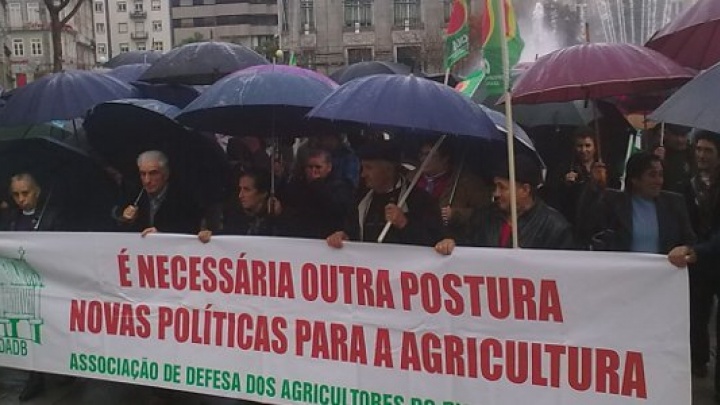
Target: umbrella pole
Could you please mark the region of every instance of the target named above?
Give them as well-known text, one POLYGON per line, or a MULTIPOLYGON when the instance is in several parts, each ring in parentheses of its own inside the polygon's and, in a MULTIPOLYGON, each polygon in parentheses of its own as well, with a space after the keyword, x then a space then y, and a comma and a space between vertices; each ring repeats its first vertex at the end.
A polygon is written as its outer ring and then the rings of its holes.
MULTIPOLYGON (((438 139, 429 152, 427 156, 423 161, 414 176, 410 184, 406 190, 401 196, 397 204, 399 208, 404 206, 409 195, 412 192, 420 177, 426 168, 429 161, 437 151, 441 144, 446 139, 447 135, 443 135, 440 139, 438 139)), ((392 224, 390 221, 387 221, 377 240, 378 244, 383 242, 392 224)))
POLYGON ((599 125, 598 116, 597 104, 593 102, 593 116, 594 128, 596 137, 595 142, 596 140, 596 150, 599 163, 603 163, 603 158, 601 148, 601 137, 599 125))
POLYGON ((43 207, 39 216, 37 222, 34 227, 34 231, 38 231, 40 228, 43 219, 47 208, 51 200, 53 193, 52 189, 51 189, 46 200, 45 201, 43 207))
MULTIPOLYGON (((504 37, 501 41, 501 46, 503 66, 503 77, 505 92, 505 109, 507 134, 507 147, 510 188, 511 212, 512 244, 515 249, 519 248, 517 198, 515 164, 514 137, 514 129, 512 115, 512 91, 510 81, 510 77, 509 54, 507 41, 504 37)), ((499 19, 502 25, 502 33, 507 32, 507 24, 504 0, 498 0, 496 5, 499 12, 499 19)))
MULTIPOLYGON (((452 206, 456 193, 460 178, 462 170, 464 169, 464 165, 467 153, 467 148, 463 148, 462 156, 459 163, 455 173, 454 172, 453 186, 452 186, 447 206, 450 207, 452 206)), ((444 226, 449 226, 449 220, 443 219, 444 226)))
POLYGON ((663 147, 664 147, 665 129, 665 121, 661 122, 661 129, 660 146, 663 147))

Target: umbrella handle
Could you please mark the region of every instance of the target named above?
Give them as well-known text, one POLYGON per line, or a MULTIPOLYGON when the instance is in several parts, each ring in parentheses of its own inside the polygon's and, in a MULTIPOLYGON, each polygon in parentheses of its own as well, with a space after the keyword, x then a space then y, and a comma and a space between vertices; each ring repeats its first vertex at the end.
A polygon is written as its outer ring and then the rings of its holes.
MULTIPOLYGON (((442 135, 433 146, 415 174, 410 184, 400 198, 397 205, 400 207, 404 206, 409 195, 412 192, 420 177, 426 168, 430 158, 436 153, 442 142, 446 139, 447 135, 442 135)), ((383 229, 378 238, 377 242, 382 244, 392 224, 390 221, 387 221, 383 229)))

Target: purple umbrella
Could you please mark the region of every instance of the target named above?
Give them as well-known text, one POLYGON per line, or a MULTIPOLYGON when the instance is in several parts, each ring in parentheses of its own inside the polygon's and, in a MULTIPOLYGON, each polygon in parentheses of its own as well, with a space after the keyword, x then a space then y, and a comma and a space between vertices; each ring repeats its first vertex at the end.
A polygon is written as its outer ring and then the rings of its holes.
POLYGON ((286 73, 288 74, 316 79, 329 85, 334 88, 338 87, 337 83, 328 77, 314 71, 293 66, 283 65, 257 65, 241 70, 244 72, 250 73, 257 72, 257 73, 264 72, 271 72, 286 73))
POLYGON ((684 66, 691 67, 699 70, 706 69, 720 61, 720 0, 699 0, 680 14, 668 24, 660 30, 647 42, 646 46, 667 56, 684 66))
POLYGON ((667 57, 650 49, 627 43, 588 43, 561 49, 539 58, 516 82, 512 91, 512 102, 519 104, 532 104, 593 99, 663 90, 680 86, 693 78, 693 74, 667 57))

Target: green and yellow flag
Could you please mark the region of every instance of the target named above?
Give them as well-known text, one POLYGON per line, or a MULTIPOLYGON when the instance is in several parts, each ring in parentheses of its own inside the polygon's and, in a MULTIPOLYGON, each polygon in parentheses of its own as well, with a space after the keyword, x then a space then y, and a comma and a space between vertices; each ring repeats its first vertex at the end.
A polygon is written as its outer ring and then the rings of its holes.
POLYGON ((471 98, 472 98, 475 93, 478 89, 482 83, 482 82, 485 77, 485 72, 482 70, 477 70, 466 77, 466 79, 456 85, 455 89, 460 92, 471 98))
POLYGON ((297 66, 297 60, 296 55, 294 51, 291 51, 290 57, 289 58, 288 65, 293 66, 297 66))
POLYGON ((470 33, 468 21, 469 12, 467 0, 454 0, 450 16, 450 20, 446 29, 445 62, 445 68, 450 69, 460 60, 469 55, 469 35, 470 33))
POLYGON ((501 40, 507 40, 510 66, 514 66, 519 60, 524 47, 524 43, 520 35, 514 10, 511 0, 486 0, 482 21, 483 56, 485 60, 484 67, 487 75, 486 82, 488 94, 495 95, 504 93, 503 78, 503 70, 501 40), (498 6, 502 3, 505 8, 506 24, 507 29, 503 36, 502 29, 502 24, 499 20, 498 6))

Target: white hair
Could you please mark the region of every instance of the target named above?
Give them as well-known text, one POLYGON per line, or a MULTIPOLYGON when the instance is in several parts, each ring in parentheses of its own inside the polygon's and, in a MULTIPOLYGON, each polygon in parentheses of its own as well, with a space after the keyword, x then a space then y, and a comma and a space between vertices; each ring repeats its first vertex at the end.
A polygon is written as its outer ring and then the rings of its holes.
POLYGON ((145 162, 157 162, 160 167, 160 169, 167 173, 169 170, 169 161, 167 157, 163 152, 156 150, 150 150, 142 153, 138 156, 137 161, 138 166, 145 162))

